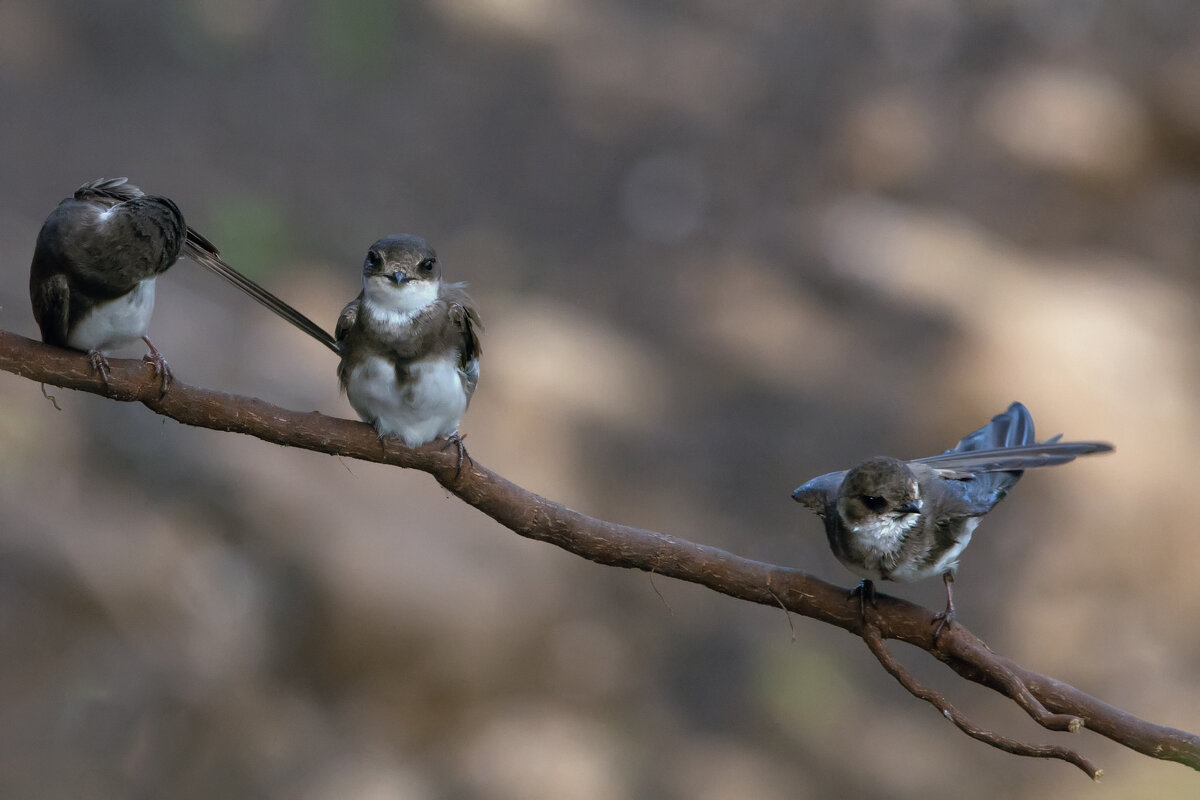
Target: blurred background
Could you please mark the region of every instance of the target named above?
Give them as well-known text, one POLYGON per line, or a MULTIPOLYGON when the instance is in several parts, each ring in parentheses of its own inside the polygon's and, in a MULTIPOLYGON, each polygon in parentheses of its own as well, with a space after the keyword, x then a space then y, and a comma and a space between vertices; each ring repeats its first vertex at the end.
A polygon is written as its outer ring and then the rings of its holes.
MULTIPOLYGON (((939 452, 1018 398, 1031 407, 1042 434, 1115 441, 1117 453, 1031 474, 984 523, 963 560, 957 590, 960 619, 998 651, 1154 722, 1200 731, 1200 540, 1193 515, 1200 378, 1200 18, 1190 0, 1069 0, 689 1, 589 0, 447 0, 443 2, 8 0, 0 4, 0 328, 37 336, 27 297, 27 267, 43 217, 82 182, 116 174, 173 199, 232 262, 328 327, 359 288, 361 257, 376 237, 418 232, 437 246, 448 279, 468 281, 487 323, 481 386, 462 426, 475 459, 530 489, 604 519, 655 529, 854 585, 829 553, 819 523, 787 497, 799 482, 879 453, 911 458, 939 452)), ((1111 798, 1195 796, 1196 773, 1134 754, 1095 736, 1045 733, 1013 706, 900 644, 896 655, 983 725, 1019 739, 1075 745, 1106 769, 1098 787, 1066 764, 1014 758, 968 739, 886 676, 859 640, 834 630, 690 586, 593 564, 510 533, 443 492, 429 476, 277 447, 253 439, 184 427, 134 406, 58 389, 59 413, 30 381, 0 373, 0 796, 50 798, 207 797, 370 798, 1111 798)), ((332 355, 188 261, 161 279, 151 337, 183 382, 352 418, 337 389, 332 355)), ((938 608, 943 588, 930 581, 885 590, 938 608)))

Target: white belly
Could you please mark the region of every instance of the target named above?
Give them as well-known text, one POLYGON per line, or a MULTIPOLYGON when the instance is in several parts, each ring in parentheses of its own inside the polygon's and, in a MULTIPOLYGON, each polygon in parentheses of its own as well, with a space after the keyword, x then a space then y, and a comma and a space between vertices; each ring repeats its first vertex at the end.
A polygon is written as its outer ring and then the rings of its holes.
POLYGON ((942 575, 948 571, 952 572, 956 570, 959 558, 971 540, 973 531, 979 523, 980 518, 971 518, 964 521, 963 526, 954 544, 938 557, 935 562, 927 564, 913 563, 899 566, 887 576, 891 580, 902 583, 912 582, 930 577, 942 575))
POLYGON ((417 362, 408 367, 409 381, 402 385, 397 382, 395 367, 386 359, 372 356, 352 369, 346 383, 346 391, 350 403, 360 417, 373 425, 381 436, 392 435, 399 437, 410 447, 415 447, 437 438, 454 434, 467 406, 467 397, 460 374, 452 361, 444 358, 417 362))
POLYGON ((95 350, 105 352, 134 342, 146 335, 154 307, 155 293, 155 278, 142 280, 132 291, 121 297, 93 308, 72 327, 66 342, 70 347, 84 351, 95 350))
POLYGON ((911 581, 916 578, 896 578, 894 573, 882 568, 882 564, 889 564, 894 561, 904 539, 920 521, 919 514, 908 514, 898 519, 887 517, 855 526, 846 525, 846 535, 854 556, 838 555, 839 560, 858 577, 870 580, 883 580, 885 571, 889 580, 911 581))

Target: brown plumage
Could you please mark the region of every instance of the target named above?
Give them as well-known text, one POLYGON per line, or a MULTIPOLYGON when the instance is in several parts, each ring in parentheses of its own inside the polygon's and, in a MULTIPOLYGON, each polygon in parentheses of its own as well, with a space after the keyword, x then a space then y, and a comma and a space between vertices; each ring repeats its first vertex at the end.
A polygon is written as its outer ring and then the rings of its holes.
POLYGON ((481 319, 462 284, 444 284, 435 252, 419 236, 395 235, 376 241, 369 250, 363 266, 363 291, 343 309, 334 332, 342 355, 338 370, 339 382, 359 416, 376 427, 380 435, 396 435, 412 446, 456 434, 458 423, 478 384, 479 372, 481 319))
POLYGON ((171 376, 165 360, 146 337, 153 310, 155 279, 178 259, 186 234, 186 223, 177 205, 168 198, 148 196, 122 178, 97 180, 80 187, 50 213, 39 232, 30 269, 29 298, 44 342, 87 352, 95 369, 107 383, 106 351, 143 339, 165 392, 171 376))
POLYGON ((154 280, 185 254, 336 352, 334 338, 298 311, 226 264, 213 244, 187 224, 178 206, 169 198, 148 195, 124 178, 102 178, 81 186, 48 216, 39 234, 30 271, 30 294, 33 311, 45 342, 87 351, 97 372, 107 381, 106 352, 143 338, 150 350, 149 357, 167 390, 171 374, 165 360, 146 337, 154 303, 154 280))

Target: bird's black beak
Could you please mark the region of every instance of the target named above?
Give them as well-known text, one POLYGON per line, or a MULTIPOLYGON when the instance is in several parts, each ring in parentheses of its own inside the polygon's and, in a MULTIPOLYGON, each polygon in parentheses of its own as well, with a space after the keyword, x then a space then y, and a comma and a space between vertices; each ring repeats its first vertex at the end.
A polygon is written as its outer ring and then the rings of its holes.
POLYGON ((920 513, 920 505, 916 502, 910 502, 897 508, 895 512, 899 515, 902 515, 920 513))

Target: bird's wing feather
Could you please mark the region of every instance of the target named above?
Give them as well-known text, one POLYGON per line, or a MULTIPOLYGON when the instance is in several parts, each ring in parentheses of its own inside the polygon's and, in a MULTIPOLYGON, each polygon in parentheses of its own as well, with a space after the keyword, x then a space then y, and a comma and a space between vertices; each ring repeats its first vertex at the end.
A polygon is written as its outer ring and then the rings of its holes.
POLYGON ((965 517, 981 516, 991 510, 1011 490, 1011 484, 981 479, 981 476, 971 473, 963 473, 961 477, 951 477, 921 462, 910 462, 909 467, 918 481, 922 500, 922 513, 929 519, 939 521, 943 524, 965 517))
POLYGON ((335 338, 339 344, 344 341, 356 324, 362 298, 361 292, 360 295, 346 305, 340 314, 335 329, 335 338))
POLYGON ((793 499, 804 505, 820 517, 824 518, 828 507, 833 501, 847 473, 846 471, 839 471, 825 474, 811 480, 794 490, 792 494, 793 499))
POLYGON ((935 456, 918 459, 911 463, 927 464, 943 477, 953 479, 965 479, 984 473, 1013 471, 1068 463, 1081 455, 1113 451, 1113 445, 1102 442, 1059 442, 1056 437, 1046 442, 1019 446, 961 452, 952 451, 935 456))
POLYGON ((128 182, 128 178, 122 177, 116 178, 102 178, 94 180, 79 187, 74 194, 74 200, 86 200, 100 198, 106 198, 116 202, 122 202, 144 196, 144 192, 138 187, 128 182))
POLYGON ((468 402, 473 395, 479 379, 479 362, 482 351, 480 338, 483 328, 483 324, 472 300, 466 292, 464 282, 443 285, 442 296, 446 304, 447 312, 459 338, 458 346, 460 354, 459 365, 468 402))
POLYGON ((31 266, 31 282, 43 281, 56 274, 67 274, 72 290, 99 301, 119 297, 129 292, 140 282, 163 272, 177 260, 184 235, 183 217, 173 202, 165 198, 138 196, 120 202, 108 196, 84 198, 69 197, 57 206, 46 219, 39 233, 31 266))
POLYGON ((70 289, 66 276, 58 274, 31 283, 32 305, 44 342, 59 346, 66 346, 68 334, 70 289))
POLYGON ((1036 442, 1034 422, 1028 409, 1019 402, 1013 402, 1005 411, 994 416, 988 423, 963 437, 950 452, 957 452, 991 450, 1032 444, 1036 442))
POLYGON ((462 340, 461 346, 463 363, 478 359, 482 353, 479 335, 483 330, 483 325, 475 305, 465 290, 465 283, 444 284, 443 297, 447 305, 447 311, 452 322, 460 333, 462 340))

